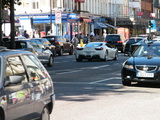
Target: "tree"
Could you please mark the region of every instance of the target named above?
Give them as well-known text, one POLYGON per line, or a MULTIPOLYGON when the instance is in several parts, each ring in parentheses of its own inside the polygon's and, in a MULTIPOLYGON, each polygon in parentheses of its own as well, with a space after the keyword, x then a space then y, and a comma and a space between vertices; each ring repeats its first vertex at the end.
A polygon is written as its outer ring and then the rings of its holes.
MULTIPOLYGON (((10 0, 3 0, 2 3, 2 9, 6 8, 10 8, 11 4, 10 5, 10 0)), ((14 0, 14 4, 21 5, 21 4, 20 0, 14 0)))

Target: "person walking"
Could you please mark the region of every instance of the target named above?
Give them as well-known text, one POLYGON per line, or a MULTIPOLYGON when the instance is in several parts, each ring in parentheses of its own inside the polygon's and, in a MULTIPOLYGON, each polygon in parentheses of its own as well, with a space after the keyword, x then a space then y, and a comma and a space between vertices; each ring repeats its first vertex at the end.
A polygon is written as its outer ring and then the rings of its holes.
POLYGON ((24 33, 23 37, 24 35, 24 37, 29 38, 29 35, 25 29, 24 33))
POLYGON ((79 41, 77 37, 77 34, 75 34, 72 39, 72 43, 74 48, 73 51, 75 55, 76 49, 76 48, 78 45, 79 41))
POLYGON ((65 36, 64 34, 64 38, 65 38, 67 42, 70 42, 70 36, 68 32, 66 32, 65 36))
POLYGON ((38 31, 36 29, 34 36, 35 38, 39 38, 40 37, 38 31))

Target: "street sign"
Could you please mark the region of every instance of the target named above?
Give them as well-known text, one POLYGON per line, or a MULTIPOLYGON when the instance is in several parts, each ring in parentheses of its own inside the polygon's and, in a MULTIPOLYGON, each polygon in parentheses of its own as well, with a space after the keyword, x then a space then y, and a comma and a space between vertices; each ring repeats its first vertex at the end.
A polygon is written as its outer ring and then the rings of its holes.
POLYGON ((57 24, 61 24, 62 22, 62 14, 61 10, 57 9, 55 12, 55 23, 57 24))
POLYGON ((156 32, 157 31, 156 28, 156 21, 155 20, 151 20, 152 26, 150 29, 151 29, 151 32, 156 32))

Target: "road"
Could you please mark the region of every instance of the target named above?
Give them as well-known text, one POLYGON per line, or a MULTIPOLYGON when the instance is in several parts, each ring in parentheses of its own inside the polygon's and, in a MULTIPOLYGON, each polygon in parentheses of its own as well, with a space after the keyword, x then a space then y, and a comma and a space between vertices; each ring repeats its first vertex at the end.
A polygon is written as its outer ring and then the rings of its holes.
POLYGON ((160 84, 135 84, 129 87, 127 86, 123 87, 121 83, 121 79, 120 75, 121 67, 122 63, 128 58, 122 54, 119 54, 119 58, 118 61, 108 61, 106 62, 97 60, 89 62, 88 61, 78 62, 75 61, 74 55, 70 56, 69 55, 59 56, 55 57, 55 62, 54 66, 50 68, 46 67, 49 73, 53 79, 54 83, 56 98, 54 109, 51 115, 51 120, 159 120, 160 116, 160 112, 159 108, 160 104, 160 94, 159 90, 160 84))

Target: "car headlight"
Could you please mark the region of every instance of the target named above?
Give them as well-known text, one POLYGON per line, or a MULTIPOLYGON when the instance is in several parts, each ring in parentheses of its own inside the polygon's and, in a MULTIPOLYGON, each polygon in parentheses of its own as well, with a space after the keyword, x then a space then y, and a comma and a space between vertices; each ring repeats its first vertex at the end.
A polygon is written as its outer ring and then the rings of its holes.
POLYGON ((133 65, 125 65, 122 67, 129 69, 133 69, 133 65))

